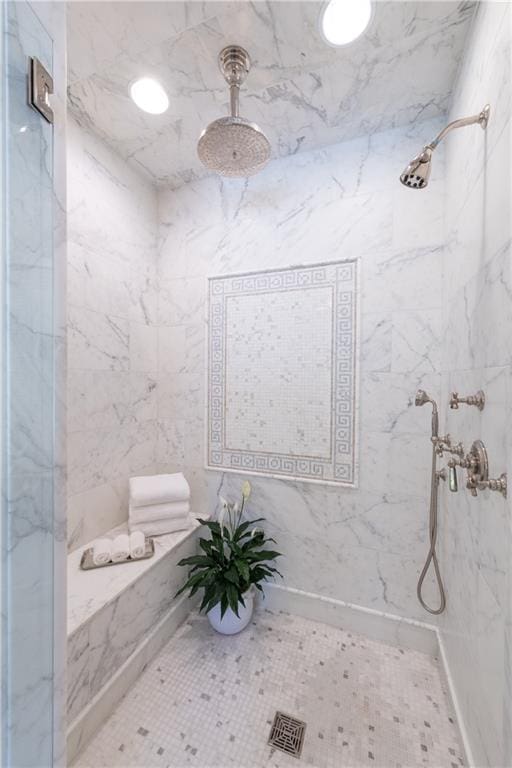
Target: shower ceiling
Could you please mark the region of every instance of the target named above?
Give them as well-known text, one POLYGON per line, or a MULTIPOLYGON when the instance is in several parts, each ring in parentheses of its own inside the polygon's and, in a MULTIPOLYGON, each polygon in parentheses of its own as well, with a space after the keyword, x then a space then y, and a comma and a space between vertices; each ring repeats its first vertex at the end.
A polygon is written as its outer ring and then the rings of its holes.
POLYGON ((218 51, 234 41, 247 49, 253 63, 250 80, 242 89, 244 116, 260 125, 271 142, 274 158, 316 148, 402 124, 439 115, 446 111, 474 9, 475 2, 376 2, 373 21, 365 34, 351 45, 338 49, 327 46, 317 29, 322 2, 236 2, 69 2, 68 8, 69 107, 80 123, 100 135, 115 151, 157 183, 175 186, 206 174, 196 154, 197 140, 203 127, 229 110, 225 83, 217 68, 218 51), (155 77, 164 87, 170 99, 170 109, 162 115, 147 115, 138 109, 128 95, 131 82, 142 76, 155 77))

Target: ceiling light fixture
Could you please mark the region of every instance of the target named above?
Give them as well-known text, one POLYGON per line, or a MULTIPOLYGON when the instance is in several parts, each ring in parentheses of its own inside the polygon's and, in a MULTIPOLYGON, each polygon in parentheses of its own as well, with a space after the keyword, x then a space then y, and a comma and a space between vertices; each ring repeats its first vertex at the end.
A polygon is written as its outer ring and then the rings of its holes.
POLYGON ((359 37, 367 28, 372 16, 373 9, 371 0, 329 0, 323 8, 320 18, 320 31, 325 41, 329 44, 336 47, 347 45, 359 37))
POLYGON ((169 99, 163 87, 154 79, 148 77, 144 77, 137 80, 131 85, 130 92, 131 98, 140 109, 151 114, 162 114, 169 108, 169 99))

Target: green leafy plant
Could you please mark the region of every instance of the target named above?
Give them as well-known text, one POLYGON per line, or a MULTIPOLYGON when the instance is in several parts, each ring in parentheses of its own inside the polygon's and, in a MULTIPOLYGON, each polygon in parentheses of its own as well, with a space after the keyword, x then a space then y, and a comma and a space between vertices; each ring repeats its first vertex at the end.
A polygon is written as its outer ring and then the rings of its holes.
POLYGON ((176 596, 188 590, 190 598, 200 589, 205 589, 200 609, 207 612, 220 602, 222 619, 228 607, 239 617, 239 604, 245 605, 243 595, 252 586, 263 592, 261 583, 277 574, 281 575, 271 563, 282 554, 269 548, 269 543, 276 543, 274 539, 266 537, 263 530, 254 526, 265 519, 243 520, 244 508, 251 491, 250 483, 246 480, 242 487, 241 503, 229 503, 221 497, 222 508, 217 521, 199 519, 200 524, 210 531, 210 538, 199 538, 199 544, 202 554, 184 558, 177 565, 182 566, 191 566, 187 580, 176 596))

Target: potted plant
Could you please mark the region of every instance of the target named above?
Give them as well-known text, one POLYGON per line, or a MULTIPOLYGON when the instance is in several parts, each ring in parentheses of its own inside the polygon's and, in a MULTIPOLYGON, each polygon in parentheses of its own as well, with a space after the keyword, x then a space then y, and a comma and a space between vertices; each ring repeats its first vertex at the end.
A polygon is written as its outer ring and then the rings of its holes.
POLYGON ((199 544, 202 554, 185 558, 179 561, 178 566, 191 566, 187 580, 176 596, 188 590, 190 598, 200 589, 204 590, 200 611, 205 610, 212 628, 223 634, 235 634, 245 628, 251 619, 253 610, 254 587, 263 593, 262 582, 280 572, 271 564, 281 553, 266 547, 274 539, 266 537, 262 529, 254 526, 265 519, 243 520, 244 508, 251 491, 250 483, 246 480, 242 487, 241 503, 229 503, 220 497, 221 511, 217 521, 199 520, 202 525, 209 530, 210 538, 199 538, 199 544))

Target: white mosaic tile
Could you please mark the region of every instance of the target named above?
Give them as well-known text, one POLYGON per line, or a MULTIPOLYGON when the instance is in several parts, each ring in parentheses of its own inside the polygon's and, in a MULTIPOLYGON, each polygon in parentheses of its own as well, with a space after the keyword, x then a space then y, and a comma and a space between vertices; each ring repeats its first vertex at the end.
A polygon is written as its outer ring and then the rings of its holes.
POLYGON ((192 615, 143 674, 77 761, 74 768, 135 766, 147 768, 180 768, 185 765, 206 768, 280 768, 304 765, 326 768, 344 766, 460 768, 464 763, 456 725, 437 660, 420 652, 406 651, 368 640, 362 636, 289 615, 262 612, 242 634, 226 638, 215 634, 204 617, 192 615), (267 744, 276 709, 307 722, 302 754, 300 759, 271 749, 267 744))
POLYGON ((358 355, 358 261, 351 260, 210 278, 209 294, 208 405, 208 468, 285 477, 352 486, 357 484, 356 416, 357 408, 356 374, 358 355))

